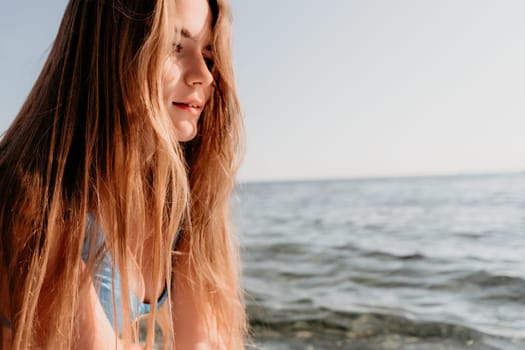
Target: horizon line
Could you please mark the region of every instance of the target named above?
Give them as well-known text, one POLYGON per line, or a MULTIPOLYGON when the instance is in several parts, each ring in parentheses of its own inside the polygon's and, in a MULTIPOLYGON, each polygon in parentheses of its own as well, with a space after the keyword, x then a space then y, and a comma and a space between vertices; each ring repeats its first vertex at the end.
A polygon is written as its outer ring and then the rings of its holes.
POLYGON ((449 177, 476 177, 487 176, 510 175, 516 175, 525 174, 525 170, 504 170, 502 171, 490 171, 456 172, 430 173, 426 174, 422 173, 391 174, 385 175, 378 174, 364 175, 332 176, 334 177, 303 178, 259 179, 240 179, 236 181, 236 185, 252 184, 279 183, 308 182, 341 181, 377 180, 400 179, 446 178, 449 177))

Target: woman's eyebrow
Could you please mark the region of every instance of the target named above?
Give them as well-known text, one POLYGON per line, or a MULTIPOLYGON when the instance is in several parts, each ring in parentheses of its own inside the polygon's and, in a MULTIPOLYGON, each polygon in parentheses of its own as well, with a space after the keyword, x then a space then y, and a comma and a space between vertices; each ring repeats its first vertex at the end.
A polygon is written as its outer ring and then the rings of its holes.
MULTIPOLYGON (((180 31, 181 36, 185 38, 193 41, 197 41, 197 39, 192 35, 190 31, 185 28, 181 28, 180 31)), ((213 51, 213 47, 211 43, 209 44, 207 44, 204 48, 204 50, 209 51, 213 51)))
MULTIPOLYGON (((197 40, 193 34, 187 29, 185 28, 181 28, 180 30, 180 34, 183 38, 192 40, 193 41, 197 41, 197 40)), ((213 45, 209 44, 204 47, 205 50, 209 50, 211 51, 213 47, 211 46, 213 45)), ((175 30, 175 32, 178 32, 178 30, 175 30)))
POLYGON ((196 41, 194 40, 196 40, 192 34, 186 29, 185 28, 181 28, 180 32, 182 37, 196 41))

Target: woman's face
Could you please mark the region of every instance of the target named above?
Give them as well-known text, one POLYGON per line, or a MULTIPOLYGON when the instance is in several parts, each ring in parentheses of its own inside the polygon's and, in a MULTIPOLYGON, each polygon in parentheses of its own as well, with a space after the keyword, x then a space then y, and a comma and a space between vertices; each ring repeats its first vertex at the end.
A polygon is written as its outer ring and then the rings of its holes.
POLYGON ((200 115, 211 94, 213 79, 211 72, 213 61, 211 43, 212 38, 211 27, 211 13, 207 0, 176 0, 176 6, 177 26, 179 41, 174 43, 171 55, 164 65, 162 76, 164 102, 173 123, 175 131, 175 135, 180 142, 189 141, 197 135, 197 126, 200 115))

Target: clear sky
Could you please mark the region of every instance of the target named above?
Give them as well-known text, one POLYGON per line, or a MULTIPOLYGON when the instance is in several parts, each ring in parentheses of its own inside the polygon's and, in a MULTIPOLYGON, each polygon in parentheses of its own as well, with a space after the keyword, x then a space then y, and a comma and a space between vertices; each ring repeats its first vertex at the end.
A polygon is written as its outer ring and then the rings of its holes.
MULTIPOLYGON (((525 0, 274 0, 232 0, 234 15, 234 54, 237 83, 246 118, 247 150, 240 176, 241 180, 269 180, 470 173, 525 170, 525 23, 525 0)), ((39 71, 58 26, 66 0, 29 0, 22 2, 5 2, 0 18, 0 129, 5 130, 22 103, 39 71)))

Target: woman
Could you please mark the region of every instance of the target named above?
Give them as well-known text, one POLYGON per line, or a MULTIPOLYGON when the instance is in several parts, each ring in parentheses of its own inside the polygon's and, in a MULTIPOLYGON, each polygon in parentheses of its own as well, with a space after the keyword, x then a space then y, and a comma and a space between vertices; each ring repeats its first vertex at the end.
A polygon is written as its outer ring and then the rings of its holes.
POLYGON ((101 349, 137 347, 136 319, 148 312, 146 347, 153 347, 155 318, 166 313, 163 340, 179 349, 243 349, 245 318, 239 284, 237 253, 230 230, 228 200, 233 188, 242 129, 230 58, 230 14, 225 0, 71 0, 68 4, 56 39, 41 73, 20 112, 0 142, 0 277, 1 344, 7 349, 101 349))

